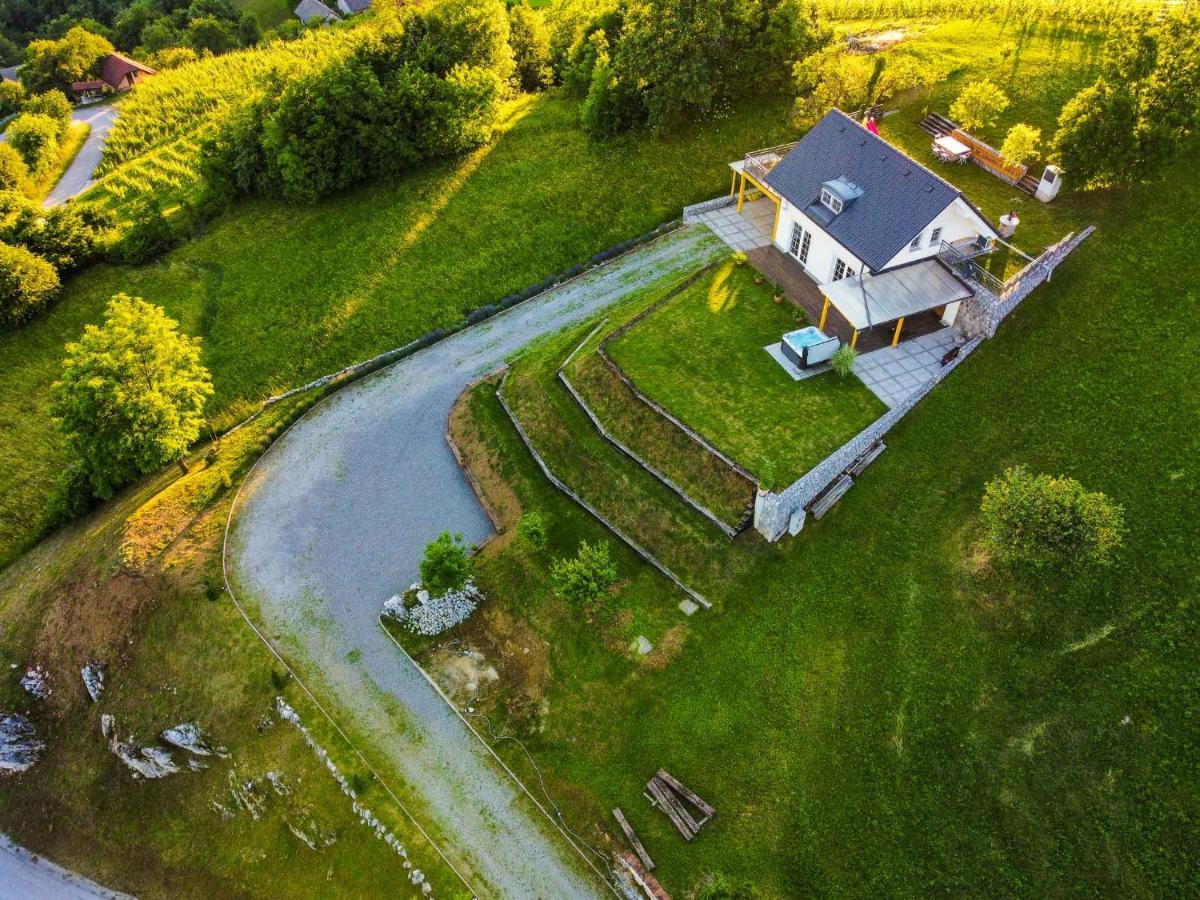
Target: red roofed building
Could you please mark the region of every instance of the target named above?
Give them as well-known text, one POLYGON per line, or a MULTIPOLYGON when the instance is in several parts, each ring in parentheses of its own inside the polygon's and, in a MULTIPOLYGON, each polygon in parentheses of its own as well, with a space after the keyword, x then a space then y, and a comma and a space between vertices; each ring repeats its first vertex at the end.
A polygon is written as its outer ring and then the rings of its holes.
POLYGON ((119 53, 112 53, 105 57, 101 63, 100 78, 111 89, 118 92, 127 90, 146 77, 157 74, 155 70, 119 53))

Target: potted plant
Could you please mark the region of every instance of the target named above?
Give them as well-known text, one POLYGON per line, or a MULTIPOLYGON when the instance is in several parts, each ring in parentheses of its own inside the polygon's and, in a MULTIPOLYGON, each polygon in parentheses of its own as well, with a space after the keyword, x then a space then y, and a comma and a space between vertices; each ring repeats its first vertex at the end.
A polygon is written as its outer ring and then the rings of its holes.
POLYGON ((734 253, 732 258, 735 265, 736 266, 740 267, 746 264, 748 257, 743 251, 738 251, 734 253))
POLYGON ((774 295, 773 299, 776 304, 781 304, 784 298, 784 294, 780 285, 773 283, 772 287, 774 295))
POLYGON ((754 280, 755 284, 760 285, 764 283, 764 276, 760 273, 755 273, 754 280))

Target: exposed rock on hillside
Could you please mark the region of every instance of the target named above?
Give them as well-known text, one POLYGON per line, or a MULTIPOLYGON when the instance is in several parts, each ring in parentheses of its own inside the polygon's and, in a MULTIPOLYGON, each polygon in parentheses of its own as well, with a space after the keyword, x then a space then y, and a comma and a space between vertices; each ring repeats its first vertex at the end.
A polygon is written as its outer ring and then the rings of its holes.
POLYGON ((93 702, 97 702, 104 689, 104 677, 103 670, 98 664, 89 663, 81 669, 81 677, 88 695, 93 702))
POLYGON ((26 771, 36 763, 45 747, 44 743, 38 739, 33 725, 25 717, 18 714, 0 715, 0 772, 10 772, 17 773, 26 771))
POLYGON ((47 671, 39 666, 35 666, 26 671, 20 681, 21 688, 36 698, 43 700, 48 698, 52 692, 47 671))

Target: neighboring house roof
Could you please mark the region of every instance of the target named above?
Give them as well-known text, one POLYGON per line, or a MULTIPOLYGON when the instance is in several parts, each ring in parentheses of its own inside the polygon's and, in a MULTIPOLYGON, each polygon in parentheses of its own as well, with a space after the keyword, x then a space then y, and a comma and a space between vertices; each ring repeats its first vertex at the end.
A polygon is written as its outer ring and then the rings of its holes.
POLYGON ((820 225, 835 240, 874 271, 881 270, 948 205, 962 196, 960 191, 837 109, 826 114, 766 175, 766 184, 820 225), (846 201, 841 212, 836 214, 820 203, 821 188, 833 182, 853 190, 834 190, 846 201))
POLYGON ((20 65, 15 66, 0 68, 0 78, 4 81, 18 81, 18 73, 21 67, 20 65))
POLYGON ((370 8, 372 0, 338 0, 338 5, 346 10, 349 14, 356 14, 370 8))
POLYGON ((90 81, 73 82, 70 87, 73 92, 78 92, 94 90, 101 90, 107 86, 106 82, 102 80, 94 80, 90 81))
POLYGON ((119 89, 129 75, 133 75, 135 80, 139 75, 156 75, 156 70, 119 53, 111 53, 104 58, 101 64, 100 79, 114 89, 119 89))
POLYGON ((327 21, 340 19, 336 12, 319 0, 301 0, 293 12, 300 20, 306 24, 315 19, 319 19, 327 21))

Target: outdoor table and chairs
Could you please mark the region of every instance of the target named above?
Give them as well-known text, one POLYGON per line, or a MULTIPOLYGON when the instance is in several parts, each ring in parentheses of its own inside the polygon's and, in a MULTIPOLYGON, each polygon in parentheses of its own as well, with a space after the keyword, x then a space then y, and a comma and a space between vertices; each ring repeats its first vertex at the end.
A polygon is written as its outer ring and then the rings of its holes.
POLYGON ((971 154, 971 148, 952 135, 940 135, 933 141, 932 150, 934 155, 943 162, 964 163, 971 154))

